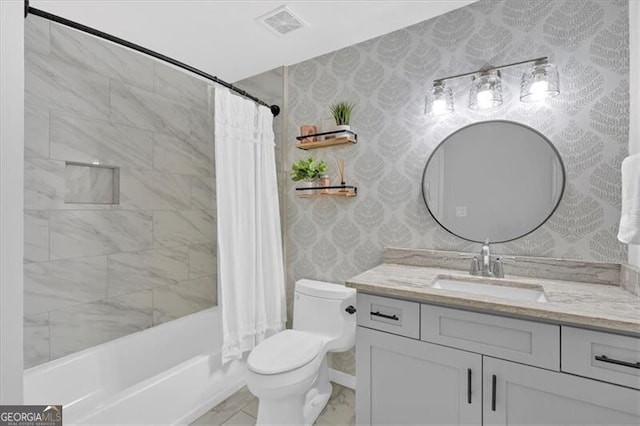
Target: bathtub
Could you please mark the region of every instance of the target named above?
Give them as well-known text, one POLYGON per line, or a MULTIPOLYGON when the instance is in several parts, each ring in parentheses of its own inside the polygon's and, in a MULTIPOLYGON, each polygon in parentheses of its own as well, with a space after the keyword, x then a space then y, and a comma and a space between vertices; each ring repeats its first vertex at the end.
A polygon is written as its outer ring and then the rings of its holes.
POLYGON ((91 424, 114 425, 168 425, 187 424, 241 388, 245 383, 246 362, 242 360, 221 365, 221 322, 219 308, 215 307, 149 329, 120 338, 26 370, 24 376, 24 404, 62 404, 64 425, 84 425, 91 424))

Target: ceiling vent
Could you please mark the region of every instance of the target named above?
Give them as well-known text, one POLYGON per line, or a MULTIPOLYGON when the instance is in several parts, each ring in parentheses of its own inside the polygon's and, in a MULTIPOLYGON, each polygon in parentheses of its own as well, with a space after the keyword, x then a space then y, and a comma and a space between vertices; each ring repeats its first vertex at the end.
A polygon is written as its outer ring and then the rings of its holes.
POLYGON ((259 17, 256 20, 262 24, 271 31, 279 35, 284 35, 307 25, 303 20, 298 17, 286 6, 282 6, 259 17))

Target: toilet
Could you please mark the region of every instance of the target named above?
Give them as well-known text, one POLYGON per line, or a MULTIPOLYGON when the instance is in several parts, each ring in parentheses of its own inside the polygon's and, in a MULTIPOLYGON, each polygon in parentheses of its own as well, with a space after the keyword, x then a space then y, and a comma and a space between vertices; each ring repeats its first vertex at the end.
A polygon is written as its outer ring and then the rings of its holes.
POLYGON ((295 288, 293 329, 285 330, 272 336, 258 344, 249 355, 247 362, 248 366, 247 387, 259 400, 257 425, 312 425, 328 401, 332 390, 328 375, 327 352, 340 352, 349 350, 354 346, 355 340, 356 320, 355 315, 356 295, 355 290, 338 284, 303 279, 296 282, 295 288))

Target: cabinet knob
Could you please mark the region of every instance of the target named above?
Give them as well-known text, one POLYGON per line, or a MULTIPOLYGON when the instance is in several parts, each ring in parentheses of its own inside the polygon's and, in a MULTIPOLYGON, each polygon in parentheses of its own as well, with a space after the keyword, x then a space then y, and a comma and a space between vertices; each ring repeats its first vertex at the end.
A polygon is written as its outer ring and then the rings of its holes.
POLYGON ((356 308, 354 306, 350 305, 344 310, 349 314, 352 315, 356 312, 356 308))

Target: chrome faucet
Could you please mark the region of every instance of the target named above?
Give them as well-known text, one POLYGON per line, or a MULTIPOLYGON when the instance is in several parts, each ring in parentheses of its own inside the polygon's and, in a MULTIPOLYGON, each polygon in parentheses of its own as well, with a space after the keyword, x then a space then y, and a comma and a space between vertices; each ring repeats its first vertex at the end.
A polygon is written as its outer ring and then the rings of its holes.
POLYGON ((479 256, 473 256, 470 271, 470 275, 499 278, 504 278, 504 273, 501 261, 499 257, 492 257, 491 253, 489 240, 487 239, 482 246, 479 256))
POLYGON ((492 263, 489 241, 487 238, 482 246, 481 251, 481 267, 480 274, 483 276, 493 276, 493 272, 491 267, 492 263))

